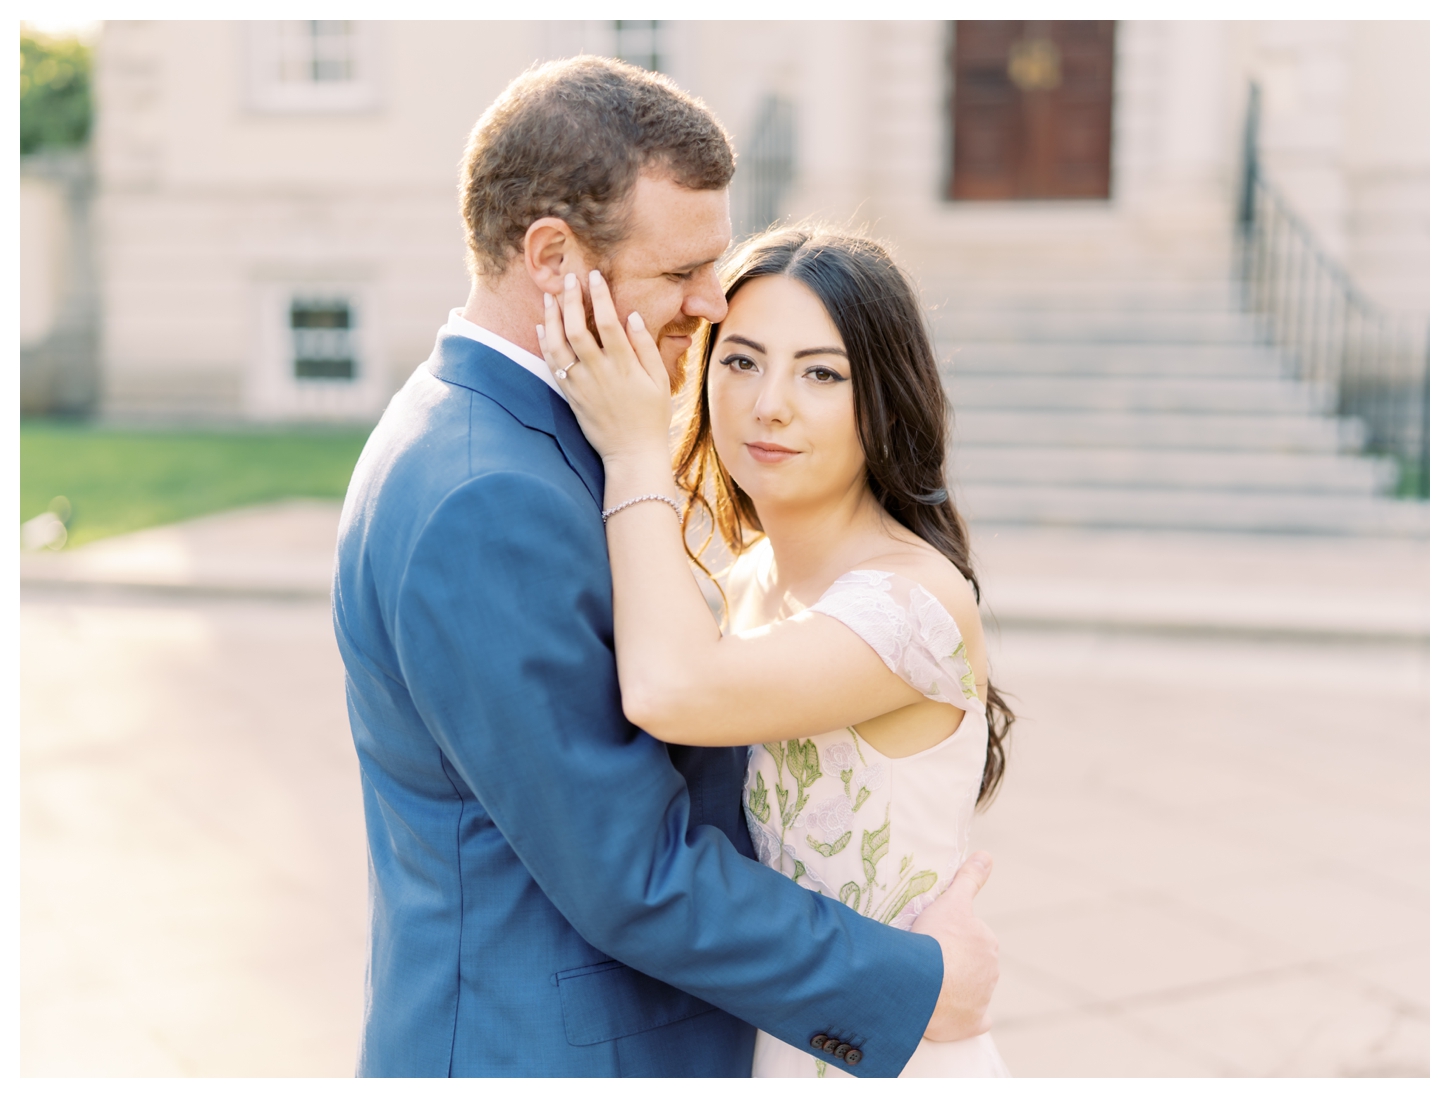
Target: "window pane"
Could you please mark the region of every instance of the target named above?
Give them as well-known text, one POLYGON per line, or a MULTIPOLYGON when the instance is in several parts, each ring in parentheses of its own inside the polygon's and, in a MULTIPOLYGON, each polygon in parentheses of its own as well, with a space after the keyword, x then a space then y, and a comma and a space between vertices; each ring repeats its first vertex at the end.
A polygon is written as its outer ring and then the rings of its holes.
POLYGON ((347 81, 353 79, 353 37, 351 24, 346 21, 315 21, 311 23, 313 51, 313 80, 317 82, 336 81, 347 81))
POLYGON ((616 56, 620 59, 648 70, 664 71, 664 60, 662 46, 662 22, 653 20, 616 20, 615 24, 616 38, 616 56))
POLYGON ((350 304, 344 300, 294 299, 291 306, 291 323, 294 377, 302 378, 352 379, 355 375, 355 357, 353 345, 353 318, 350 304))
POLYGON ((355 78, 355 37, 353 25, 347 21, 285 21, 279 24, 279 80, 288 83, 314 83, 347 82, 355 78))

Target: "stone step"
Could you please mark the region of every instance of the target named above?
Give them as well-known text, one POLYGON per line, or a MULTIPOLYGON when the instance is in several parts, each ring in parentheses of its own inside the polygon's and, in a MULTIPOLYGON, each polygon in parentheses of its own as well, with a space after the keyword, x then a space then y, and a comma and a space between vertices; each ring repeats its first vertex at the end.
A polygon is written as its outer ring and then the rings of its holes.
POLYGON ((1393 459, 1344 455, 1182 450, 1074 449, 1062 447, 957 446, 949 458, 952 477, 970 495, 979 486, 1037 485, 1057 488, 1078 485, 1117 488, 1170 488, 1342 494, 1366 496, 1391 492, 1399 472, 1393 459))
POLYGON ((1355 420, 1299 415, 1240 415, 1057 410, 1048 411, 984 410, 962 403, 956 409, 952 438, 961 445, 1012 445, 1043 447, 1101 447, 1114 449, 1219 450, 1285 453, 1335 453, 1358 450, 1363 444, 1364 426, 1355 420))
POLYGON ((937 339, 955 341, 1013 341, 1052 343, 1110 342, 1121 343, 1184 343, 1240 345, 1255 343, 1261 335, 1253 319, 1237 311, 1172 311, 1166 310, 968 309, 956 307, 941 310, 932 318, 937 339))
POLYGON ((1089 309, 1132 310, 1165 309, 1177 312, 1231 312, 1238 309, 1243 293, 1236 283, 1222 278, 1199 281, 1176 279, 1149 280, 1113 278, 1025 279, 1018 277, 977 278, 936 278, 922 284, 921 295, 930 308, 973 310, 989 308, 1024 309, 1089 309))
POLYGON ((1097 528, 1234 531, 1256 533, 1428 537, 1429 527, 1428 505, 1420 501, 1318 494, 1088 487, 1052 488, 1015 485, 964 484, 956 486, 956 498, 969 523, 1097 528))
POLYGON ((1218 413, 1270 417, 1320 414, 1326 411, 1326 393, 1285 379, 1143 378, 1139 377, 1035 376, 978 373, 970 376, 951 374, 944 380, 948 396, 956 408, 983 412, 994 409, 1011 410, 1075 410, 1085 412, 1171 412, 1204 416, 1218 413))
POLYGON ((1049 343, 937 341, 937 354, 943 373, 967 376, 979 373, 1096 376, 1100 375, 1278 379, 1286 376, 1282 360, 1275 349, 1257 345, 1206 345, 1171 343, 1049 343))
POLYGON ((1171 257, 1085 218, 1069 219, 1058 240, 1003 224, 957 256, 947 239, 927 251, 936 259, 917 266, 954 419, 951 477, 968 514, 987 524, 1295 534, 1427 536, 1425 505, 1389 498, 1399 472, 1393 459, 1357 455, 1366 438, 1363 422, 1335 417, 1328 391, 1294 380, 1282 352, 1266 344, 1257 321, 1243 312, 1228 250, 1198 264, 1192 250, 1171 257))
POLYGON ((1234 269, 1232 240, 1224 207, 1197 211, 1185 218, 1181 209, 1176 211, 1170 233, 1131 224, 1123 212, 1100 208, 1068 209, 1069 204, 991 203, 972 210, 967 203, 956 206, 946 217, 938 215, 918 223, 914 232, 902 224, 900 258, 924 285, 933 285, 961 279, 1021 282, 1041 277, 1060 282, 1099 280, 1131 284, 1163 279, 1183 283, 1222 281, 1234 269))

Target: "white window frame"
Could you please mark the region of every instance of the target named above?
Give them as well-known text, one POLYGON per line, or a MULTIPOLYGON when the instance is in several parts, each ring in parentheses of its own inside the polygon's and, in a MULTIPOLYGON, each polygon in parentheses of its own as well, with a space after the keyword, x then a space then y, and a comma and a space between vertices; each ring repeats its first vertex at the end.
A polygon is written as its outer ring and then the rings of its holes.
POLYGON ((255 358, 247 379, 246 404, 249 416, 256 419, 348 422, 374 419, 386 402, 375 290, 370 284, 299 280, 264 284, 257 288, 258 335, 255 358), (291 317, 293 301, 299 299, 338 299, 348 301, 353 331, 354 375, 350 378, 296 378, 291 317))
POLYGON ((245 101, 252 110, 268 113, 347 113, 373 110, 381 104, 381 27, 375 21, 350 21, 354 44, 352 79, 344 81, 283 81, 280 71, 281 20, 249 21, 244 27, 245 63, 245 101))
MULTIPOLYGON (((618 56, 619 38, 615 20, 542 20, 541 34, 537 41, 542 57, 549 59, 571 57, 581 53, 609 57, 618 56)), ((687 23, 676 20, 662 20, 656 31, 662 67, 659 71, 684 86, 682 75, 693 75, 691 41, 687 23)))
MULTIPOLYGON (((635 28, 634 33, 646 33, 650 35, 654 46, 658 64, 654 70, 672 77, 677 66, 678 55, 676 20, 641 20, 632 22, 652 22, 656 25, 651 29, 635 28)), ((624 30, 618 26, 619 20, 609 22, 610 32, 613 38, 612 51, 614 55, 624 59, 621 49, 624 30)))

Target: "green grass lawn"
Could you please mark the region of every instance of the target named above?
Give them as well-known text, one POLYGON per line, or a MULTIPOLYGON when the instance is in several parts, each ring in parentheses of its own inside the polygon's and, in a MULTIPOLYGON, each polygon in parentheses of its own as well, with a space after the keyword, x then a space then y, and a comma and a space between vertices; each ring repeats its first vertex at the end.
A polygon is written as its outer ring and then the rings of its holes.
POLYGON ((31 420, 22 422, 20 434, 21 522, 45 511, 55 496, 66 496, 72 508, 67 545, 71 547, 112 535, 237 507, 288 498, 341 498, 368 434, 369 428, 321 428, 277 430, 137 430, 31 420))

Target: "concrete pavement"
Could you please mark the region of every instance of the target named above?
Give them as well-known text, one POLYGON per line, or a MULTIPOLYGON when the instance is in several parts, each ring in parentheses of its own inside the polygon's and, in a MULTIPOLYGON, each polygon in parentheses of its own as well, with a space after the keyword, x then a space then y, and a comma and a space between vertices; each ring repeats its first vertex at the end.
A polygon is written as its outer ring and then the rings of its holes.
POLYGON ((367 870, 357 769, 343 708, 341 674, 326 603, 42 592, 23 595, 21 610, 21 1068, 23 1075, 270 1076, 350 1074, 361 1008, 367 870))
POLYGON ((978 907, 1001 941, 1003 973, 995 1006, 997 1040, 1009 1064, 1021 1075, 1269 1076, 1426 1075, 1429 1067, 1429 672, 1423 650, 1387 645, 1284 643, 1003 630, 995 657, 996 680, 1015 695, 1020 716, 1001 798, 976 824, 972 843, 993 852, 997 866, 978 907))
MULTIPOLYGON (((994 674, 1021 714, 1001 798, 975 825, 974 841, 998 860, 980 905, 1002 941, 1003 975, 994 1009, 996 1039, 1017 1075, 1425 1075, 1428 1071, 1429 875, 1428 662, 1419 615, 1427 602, 1428 550, 1420 543, 1077 535, 976 529, 992 632, 994 674)), ((23 562, 21 617, 22 906, 21 1062, 24 1075, 349 1075, 360 1009, 365 933, 365 864, 358 785, 325 599, 337 506, 298 503, 208 519, 23 562)))

